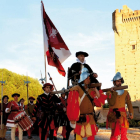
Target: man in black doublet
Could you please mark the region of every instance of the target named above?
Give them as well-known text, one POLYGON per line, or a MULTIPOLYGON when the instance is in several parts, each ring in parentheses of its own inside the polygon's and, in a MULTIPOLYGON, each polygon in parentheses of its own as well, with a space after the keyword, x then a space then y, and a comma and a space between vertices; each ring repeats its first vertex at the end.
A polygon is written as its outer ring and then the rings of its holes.
POLYGON ((90 79, 91 79, 91 83, 98 83, 98 80, 96 79, 98 76, 97 74, 93 72, 93 71, 88 64, 85 63, 85 57, 88 57, 88 54, 86 52, 78 51, 80 52, 76 52, 77 62, 72 64, 72 66, 70 68, 68 78, 71 79, 73 85, 75 85, 78 81, 80 78, 80 74, 83 67, 87 68, 90 74, 91 74, 90 79))
POLYGON ((32 114, 33 118, 31 119, 36 120, 36 115, 39 108, 41 108, 41 110, 42 114, 41 119, 38 124, 39 126, 40 132, 39 130, 40 140, 46 140, 47 135, 49 130, 50 130, 49 140, 53 140, 53 135, 55 126, 54 124, 54 120, 56 108, 56 103, 60 103, 62 101, 55 95, 50 95, 51 90, 53 89, 53 85, 49 84, 51 83, 47 83, 42 87, 44 91, 44 93, 38 96, 36 104, 32 114))

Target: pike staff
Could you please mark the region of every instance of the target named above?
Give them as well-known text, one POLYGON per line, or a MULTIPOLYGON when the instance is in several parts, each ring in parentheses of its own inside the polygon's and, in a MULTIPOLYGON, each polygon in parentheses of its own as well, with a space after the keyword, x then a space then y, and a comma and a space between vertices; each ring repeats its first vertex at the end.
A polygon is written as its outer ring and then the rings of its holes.
POLYGON ((43 85, 46 80, 47 79, 42 77, 42 73, 40 69, 41 78, 39 80, 41 81, 42 85, 43 85))
MULTIPOLYGON (((3 96, 3 86, 5 83, 5 81, 3 81, 3 72, 2 75, 2 81, 0 81, 2 89, 1 87, 1 112, 3 112, 3 104, 2 100, 3 96)), ((1 128, 2 130, 3 118, 3 113, 1 113, 1 128)))
POLYGON ((67 88, 69 88, 70 84, 69 74, 70 68, 68 66, 68 70, 67 79, 67 88))
POLYGON ((57 91, 56 87, 55 86, 51 76, 50 75, 48 71, 48 74, 53 85, 56 91, 57 91))
POLYGON ((28 107, 28 112, 29 110, 29 101, 28 88, 28 84, 32 82, 28 81, 28 74, 27 76, 27 81, 24 80, 24 86, 26 83, 27 89, 27 95, 28 107))

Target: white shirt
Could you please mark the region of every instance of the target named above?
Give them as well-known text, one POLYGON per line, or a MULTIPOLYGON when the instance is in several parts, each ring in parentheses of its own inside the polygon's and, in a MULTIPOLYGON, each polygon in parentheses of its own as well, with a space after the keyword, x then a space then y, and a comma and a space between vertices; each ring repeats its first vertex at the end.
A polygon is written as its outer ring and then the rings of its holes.
POLYGON ((50 93, 43 92, 45 93, 43 94, 46 94, 48 96, 50 93))
POLYGON ((18 105, 21 106, 23 106, 23 111, 24 109, 24 105, 21 105, 21 103, 18 105))

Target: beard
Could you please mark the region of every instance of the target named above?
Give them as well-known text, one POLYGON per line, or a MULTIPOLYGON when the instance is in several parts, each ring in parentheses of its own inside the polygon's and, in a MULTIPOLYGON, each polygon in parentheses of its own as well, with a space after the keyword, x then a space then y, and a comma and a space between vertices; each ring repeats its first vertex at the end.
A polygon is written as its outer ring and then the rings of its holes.
POLYGON ((119 84, 115 86, 119 87, 122 86, 120 85, 122 84, 119 84))

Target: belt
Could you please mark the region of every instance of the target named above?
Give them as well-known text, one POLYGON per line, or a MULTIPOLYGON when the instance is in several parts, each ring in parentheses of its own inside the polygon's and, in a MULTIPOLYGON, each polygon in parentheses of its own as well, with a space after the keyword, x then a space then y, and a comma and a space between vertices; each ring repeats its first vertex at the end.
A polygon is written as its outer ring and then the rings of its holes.
POLYGON ((93 115, 94 113, 93 111, 92 113, 80 114, 80 116, 83 115, 93 115))
POLYGON ((86 116, 87 115, 93 115, 93 113, 88 113, 86 114, 80 114, 79 121, 78 119, 77 123, 85 123, 87 121, 86 116))
POLYGON ((10 113, 18 113, 18 111, 13 111, 10 113))
POLYGON ((18 112, 18 110, 11 110, 11 112, 18 112))

